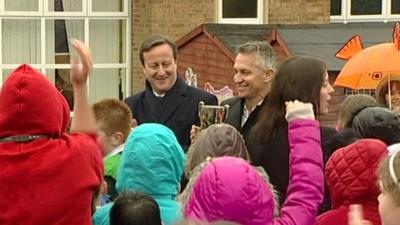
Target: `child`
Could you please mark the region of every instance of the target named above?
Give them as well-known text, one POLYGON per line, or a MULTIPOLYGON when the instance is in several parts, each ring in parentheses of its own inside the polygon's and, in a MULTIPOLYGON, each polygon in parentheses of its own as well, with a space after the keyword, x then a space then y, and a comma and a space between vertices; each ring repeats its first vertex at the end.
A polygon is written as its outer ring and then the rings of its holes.
MULTIPOLYGON (((181 219, 181 205, 175 200, 179 191, 179 183, 182 175, 185 162, 185 154, 175 135, 172 130, 163 125, 154 123, 145 123, 134 129, 128 136, 121 159, 121 163, 119 168, 116 186, 116 190, 120 193, 128 191, 139 191, 149 195, 156 200, 160 208, 161 218, 164 225, 171 225, 181 219)), ((110 225, 109 213, 113 203, 109 203, 97 210, 93 217, 93 225, 110 225)))
POLYGON ((245 145, 245 142, 240 133, 236 129, 236 128, 228 124, 222 123, 218 124, 214 124, 201 131, 196 139, 189 148, 187 154, 187 158, 185 168, 185 175, 188 179, 192 170, 209 157, 232 156, 239 157, 249 161, 249 155, 245 145))
POLYGON ((387 148, 386 144, 379 140, 375 139, 362 139, 354 143, 335 151, 326 163, 326 179, 331 196, 332 204, 332 208, 328 211, 318 216, 317 221, 317 225, 348 225, 348 220, 347 216, 350 204, 361 204, 363 207, 363 213, 368 220, 372 221, 374 225, 382 225, 378 211, 378 196, 380 192, 376 184, 378 179, 376 172, 380 162, 387 154, 387 148))
POLYGON ((96 121, 99 127, 99 138, 104 147, 105 154, 104 163, 105 170, 104 175, 104 179, 107 184, 107 191, 111 201, 118 195, 115 189, 115 185, 121 156, 125 141, 128 136, 131 129, 132 119, 132 114, 128 106, 120 100, 114 99, 104 99, 94 104, 93 107, 96 121))
POLYGON ((90 51, 81 41, 73 41, 73 45, 81 58, 82 64, 73 61, 71 71, 71 77, 74 93, 74 115, 71 126, 71 134, 67 133, 66 129, 69 123, 70 110, 65 99, 55 87, 45 76, 27 65, 22 65, 12 72, 2 87, 0 95, 0 224, 18 224, 41 225, 48 224, 67 225, 74 224, 91 225, 91 214, 94 209, 93 204, 99 189, 103 174, 101 158, 103 150, 97 142, 97 129, 92 110, 88 102, 87 80, 92 66, 92 60, 90 51))
MULTIPOLYGON (((394 152, 388 153, 390 154, 381 164, 379 170, 379 184, 381 191, 381 193, 378 198, 379 204, 379 212, 383 225, 398 225, 400 220, 400 184, 399 180, 400 176, 400 149, 396 149, 394 152)), ((360 205, 351 205, 349 215, 349 225, 368 225, 373 224, 369 221, 364 219, 362 213, 362 209, 360 205)))
POLYGON ((287 109, 286 118, 289 124, 288 131, 290 150, 290 177, 286 200, 280 211, 281 215, 274 219, 275 206, 273 191, 265 182, 261 174, 246 161, 240 158, 225 156, 216 158, 199 166, 200 170, 195 169, 192 174, 194 185, 186 187, 191 189, 191 193, 183 207, 186 218, 202 221, 213 222, 220 220, 232 221, 244 225, 307 225, 314 224, 319 205, 322 203, 324 182, 322 153, 320 143, 319 123, 315 120, 311 103, 306 104, 296 101, 287 103, 287 109))
POLYGON ((352 126, 359 137, 366 138, 373 138, 378 139, 389 145, 395 144, 400 142, 400 122, 398 116, 393 112, 388 109, 381 107, 366 107, 360 111, 355 115, 353 119, 352 126))
POLYGON ((126 192, 119 196, 114 203, 110 211, 110 225, 162 225, 159 206, 155 200, 151 197, 143 193, 139 192, 126 192))
POLYGON ((378 106, 378 104, 376 101, 372 96, 364 94, 357 94, 355 95, 348 95, 343 101, 340 106, 339 112, 338 115, 338 119, 336 127, 337 131, 340 131, 346 128, 351 128, 354 116, 364 108, 378 106))

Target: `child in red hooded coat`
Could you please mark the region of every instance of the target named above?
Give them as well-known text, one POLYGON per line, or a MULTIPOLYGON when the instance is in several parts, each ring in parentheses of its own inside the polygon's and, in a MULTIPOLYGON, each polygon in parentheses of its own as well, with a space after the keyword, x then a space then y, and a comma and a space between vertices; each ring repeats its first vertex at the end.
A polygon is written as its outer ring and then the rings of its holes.
POLYGON ((27 65, 22 65, 13 72, 5 82, 0 92, 0 224, 49 225, 77 224, 82 225, 87 225, 91 224, 92 205, 102 179, 102 148, 97 144, 96 127, 94 117, 88 102, 87 93, 87 78, 92 66, 90 50, 80 41, 74 40, 72 44, 78 52, 81 58, 82 64, 72 62, 71 79, 74 90, 74 116, 71 126, 71 134, 67 133, 66 129, 69 123, 69 108, 67 102, 54 85, 47 80, 45 76, 27 65))

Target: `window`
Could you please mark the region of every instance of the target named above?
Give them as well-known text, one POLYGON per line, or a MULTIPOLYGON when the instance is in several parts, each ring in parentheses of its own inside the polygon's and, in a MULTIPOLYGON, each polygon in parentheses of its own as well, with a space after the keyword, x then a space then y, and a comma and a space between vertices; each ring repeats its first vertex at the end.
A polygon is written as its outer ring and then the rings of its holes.
POLYGON ((93 53, 94 63, 94 69, 89 80, 89 101, 94 102, 106 97, 122 99, 130 94, 129 75, 130 68, 129 33, 129 25, 128 0, 5 0, 0 2, 0 86, 4 81, 10 72, 22 63, 29 63, 48 77, 66 98, 72 110, 73 102, 72 87, 69 77, 70 59, 78 57, 69 42, 70 37, 82 40, 89 45, 93 53))
POLYGON ((340 16, 341 14, 341 0, 331 0, 331 16, 340 16))
POLYGON ((386 22, 389 21, 395 21, 399 20, 400 16, 400 0, 331 0, 331 22, 357 22, 380 21, 386 22))
POLYGON ((263 0, 245 0, 247 1, 239 0, 218 0, 219 16, 219 23, 229 23, 252 24, 262 24, 263 20, 263 0))

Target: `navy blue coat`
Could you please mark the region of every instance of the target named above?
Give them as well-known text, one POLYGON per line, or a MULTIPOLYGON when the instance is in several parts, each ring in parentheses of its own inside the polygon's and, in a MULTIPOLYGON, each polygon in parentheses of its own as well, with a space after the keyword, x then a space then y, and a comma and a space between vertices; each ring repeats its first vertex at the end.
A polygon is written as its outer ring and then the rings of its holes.
POLYGON ((175 134, 179 142, 186 151, 190 144, 190 134, 191 126, 194 125, 200 126, 200 122, 198 112, 198 106, 200 101, 204 101, 205 105, 217 105, 218 103, 216 96, 197 88, 192 87, 186 84, 182 79, 178 77, 176 82, 172 88, 167 92, 163 98, 158 98, 154 96, 151 86, 147 80, 145 90, 135 95, 128 97, 125 101, 130 108, 133 114, 133 117, 137 120, 138 124, 153 122, 163 124, 170 128, 175 134))

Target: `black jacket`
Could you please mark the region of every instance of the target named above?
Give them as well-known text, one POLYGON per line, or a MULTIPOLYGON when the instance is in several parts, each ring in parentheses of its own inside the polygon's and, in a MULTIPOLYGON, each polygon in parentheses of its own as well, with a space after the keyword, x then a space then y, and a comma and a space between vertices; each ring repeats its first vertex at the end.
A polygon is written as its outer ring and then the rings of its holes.
POLYGON ((187 85, 179 76, 172 89, 167 92, 163 98, 156 98, 148 81, 146 81, 146 86, 144 91, 132 96, 128 97, 125 101, 133 113, 133 117, 137 120, 138 124, 153 122, 163 124, 170 128, 175 134, 179 142, 186 151, 190 143, 190 130, 192 125, 199 125, 198 107, 200 101, 204 101, 205 104, 210 105, 217 105, 218 103, 216 96, 199 89, 187 85))
POLYGON ((221 103, 221 105, 229 105, 229 112, 225 120, 225 123, 229 124, 235 127, 242 135, 245 141, 247 149, 251 144, 250 131, 257 121, 258 115, 262 106, 266 101, 264 101, 259 105, 257 105, 248 118, 243 126, 241 126, 241 123, 244 106, 244 98, 234 97, 226 100, 221 103))

